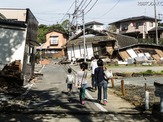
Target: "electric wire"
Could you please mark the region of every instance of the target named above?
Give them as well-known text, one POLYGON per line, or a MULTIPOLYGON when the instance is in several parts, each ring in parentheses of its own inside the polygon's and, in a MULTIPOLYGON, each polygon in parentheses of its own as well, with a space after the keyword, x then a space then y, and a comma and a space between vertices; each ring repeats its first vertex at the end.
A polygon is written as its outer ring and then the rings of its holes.
POLYGON ((71 25, 73 25, 74 19, 77 18, 77 15, 79 11, 80 6, 83 4, 84 0, 82 0, 78 6, 79 7, 75 8, 73 15, 72 13, 73 17, 71 23, 71 25))
POLYGON ((82 9, 86 3, 88 1, 86 0, 85 1, 81 7, 80 10, 82 10, 82 9))
POLYGON ((79 10, 80 6, 83 4, 84 0, 82 0, 79 5, 75 10, 73 14, 74 15, 76 15, 79 10))
MULTIPOLYGON (((79 17, 83 16, 81 15, 83 12, 83 10, 84 12, 91 3, 93 1, 91 0, 86 4, 86 1, 82 0, 80 4, 76 9, 73 14, 73 19, 72 17, 71 25, 73 25, 73 20, 74 22, 75 16, 76 18, 78 14, 78 18, 79 17), (80 12, 80 13, 79 14, 79 12, 80 12), (82 16, 79 16, 80 15, 82 16)), ((91 11, 94 6, 95 6, 98 1, 99 0, 96 0, 93 5, 89 8, 85 14, 86 14, 91 11)))
MULTIPOLYGON (((88 6, 92 2, 92 0, 89 1, 89 3, 85 7, 84 6, 80 9, 80 11, 79 11, 80 13, 78 13, 78 16, 82 17, 80 16, 84 10, 85 11, 88 6), (83 8, 84 7, 84 8, 83 8)), ((86 2, 85 3, 86 3, 86 2)))
POLYGON ((118 0, 113 7, 109 9, 106 13, 99 17, 97 18, 100 18, 106 15, 117 6, 120 1, 121 0, 118 0))
POLYGON ((90 11, 91 11, 94 6, 95 6, 98 1, 98 0, 95 1, 95 2, 90 9, 86 12, 84 13, 86 14, 90 11))
POLYGON ((85 8, 81 10, 85 10, 92 1, 93 0, 90 0, 88 4, 84 7, 85 8))
POLYGON ((55 22, 53 21, 47 20, 36 17, 37 19, 45 22, 55 22))
POLYGON ((72 3, 72 4, 66 13, 66 15, 65 13, 63 17, 60 21, 60 24, 62 22, 65 17, 66 17, 67 13, 69 13, 70 9, 71 9, 75 2, 72 3))

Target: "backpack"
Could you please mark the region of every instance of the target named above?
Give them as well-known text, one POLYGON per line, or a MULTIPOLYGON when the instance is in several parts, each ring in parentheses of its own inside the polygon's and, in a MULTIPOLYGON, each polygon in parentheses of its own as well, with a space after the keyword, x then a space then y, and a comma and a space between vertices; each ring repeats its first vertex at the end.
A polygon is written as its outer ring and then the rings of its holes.
POLYGON ((111 71, 108 70, 104 71, 106 79, 109 79, 113 77, 112 71, 111 71))

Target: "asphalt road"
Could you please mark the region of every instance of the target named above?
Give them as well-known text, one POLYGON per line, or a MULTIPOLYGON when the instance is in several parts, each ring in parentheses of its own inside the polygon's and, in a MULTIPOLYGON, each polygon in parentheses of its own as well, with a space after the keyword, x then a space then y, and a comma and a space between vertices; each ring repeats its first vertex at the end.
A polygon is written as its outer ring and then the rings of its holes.
MULTIPOLYGON (((55 116, 49 115, 49 120, 47 121, 65 121, 69 122, 70 121, 79 122, 83 121, 84 122, 89 122, 116 121, 131 121, 129 122, 136 121, 142 122, 156 121, 155 119, 151 118, 148 114, 146 115, 141 115, 140 113, 136 114, 127 113, 125 114, 119 114, 115 113, 117 112, 115 108, 111 105, 107 106, 103 106, 97 103, 96 104, 96 99, 97 93, 87 90, 87 96, 86 103, 84 106, 79 103, 79 93, 78 89, 74 88, 73 87, 73 92, 70 97, 67 94, 67 90, 65 81, 67 70, 64 65, 59 65, 54 63, 54 64, 47 65, 41 69, 41 73, 43 74, 42 80, 38 81, 32 89, 30 94, 37 94, 38 99, 32 102, 31 101, 30 108, 35 110, 49 113, 49 111, 54 111, 51 113, 59 113, 59 114, 55 116), (109 111, 112 110, 114 111, 109 111)), ((79 66, 72 67, 77 71, 79 70, 79 66)), ((118 104, 124 104, 121 106, 125 107, 125 103, 120 103, 118 104)), ((118 102, 118 98, 116 98, 117 100, 118 102)), ((47 120, 46 118, 45 116, 45 120, 47 120)))
MULTIPOLYGON (((86 104, 82 106, 79 102, 79 93, 78 89, 74 88, 72 93, 70 97, 67 94, 66 81, 65 83, 66 70, 64 65, 52 64, 48 65, 41 67, 43 68, 37 67, 40 72, 44 76, 39 76, 37 80, 33 83, 31 88, 28 92, 26 96, 26 97, 30 97, 30 100, 27 105, 29 110, 28 112, 22 111, 22 113, 6 114, 0 114, 0 121, 7 122, 11 121, 12 122, 66 122, 120 122, 153 122, 157 122, 158 120, 153 118, 148 114, 142 114, 138 112, 132 113, 133 112, 130 113, 128 108, 126 107, 124 103, 117 103, 119 99, 118 97, 115 97, 116 99, 109 98, 108 106, 104 106, 97 103, 96 100, 97 93, 96 92, 92 92, 88 90, 87 95, 86 104), (128 113, 118 113, 114 107, 117 104, 122 104, 121 110, 125 109, 126 110, 127 108, 128 113)), ((77 70, 80 68, 76 65, 73 69, 77 70)), ((110 96, 111 98, 111 93, 110 96)))

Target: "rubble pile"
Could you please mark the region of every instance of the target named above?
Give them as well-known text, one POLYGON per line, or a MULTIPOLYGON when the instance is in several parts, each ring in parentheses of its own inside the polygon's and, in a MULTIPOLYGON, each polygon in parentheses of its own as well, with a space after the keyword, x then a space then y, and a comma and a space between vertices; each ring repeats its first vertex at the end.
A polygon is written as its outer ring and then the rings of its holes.
POLYGON ((9 84, 18 85, 23 85, 23 80, 21 80, 21 64, 20 60, 15 60, 17 61, 14 61, 9 64, 5 65, 1 72, 0 73, 0 83, 2 80, 2 82, 6 81, 7 83, 7 84, 11 85, 9 84))
POLYGON ((18 87, 19 89, 23 84, 23 80, 21 78, 21 64, 20 60, 15 60, 17 61, 14 61, 9 64, 5 65, 3 69, 2 70, 1 72, 0 70, 0 92, 5 92, 12 91, 10 92, 14 91, 18 91, 18 87))

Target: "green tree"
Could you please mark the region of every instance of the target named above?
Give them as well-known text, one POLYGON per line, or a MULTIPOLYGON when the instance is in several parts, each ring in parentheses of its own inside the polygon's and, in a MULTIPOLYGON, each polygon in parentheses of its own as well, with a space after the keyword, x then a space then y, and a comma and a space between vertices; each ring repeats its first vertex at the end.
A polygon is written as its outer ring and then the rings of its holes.
POLYGON ((50 31, 57 30, 55 31, 65 32, 64 28, 60 25, 62 24, 55 24, 49 27, 49 31, 50 31))
POLYGON ((38 32, 37 41, 40 43, 44 43, 46 40, 46 34, 48 31, 48 27, 46 25, 41 24, 41 26, 40 24, 38 28, 38 32))
POLYGON ((64 31, 68 31, 69 30, 70 22, 68 19, 64 21, 61 23, 61 26, 66 30, 64 31))
POLYGON ((39 25, 38 30, 38 34, 37 41, 40 43, 44 43, 46 40, 46 33, 50 32, 51 31, 58 31, 65 34, 66 35, 68 35, 68 30, 65 29, 67 28, 63 28, 67 26, 68 21, 66 20, 61 24, 54 24, 50 26, 44 25, 43 24, 39 25))
POLYGON ((158 25, 163 27, 163 23, 158 23, 158 25))

